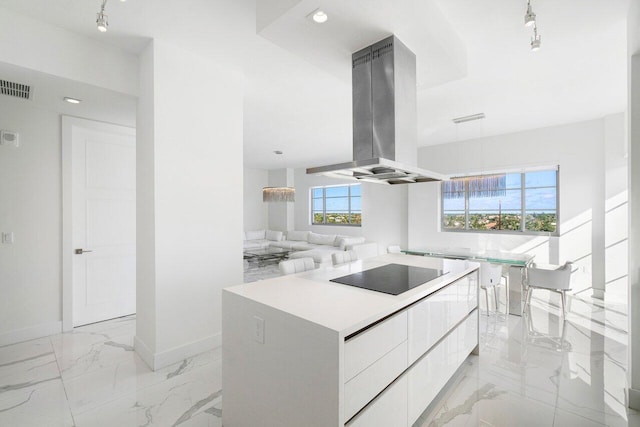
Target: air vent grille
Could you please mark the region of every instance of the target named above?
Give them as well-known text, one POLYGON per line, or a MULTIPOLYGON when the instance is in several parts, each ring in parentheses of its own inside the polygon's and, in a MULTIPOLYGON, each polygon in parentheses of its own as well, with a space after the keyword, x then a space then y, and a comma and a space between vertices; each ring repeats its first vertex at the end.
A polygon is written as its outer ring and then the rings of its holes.
POLYGON ((11 96, 27 100, 30 99, 31 91, 31 86, 13 82, 0 79, 0 94, 5 95, 11 96))

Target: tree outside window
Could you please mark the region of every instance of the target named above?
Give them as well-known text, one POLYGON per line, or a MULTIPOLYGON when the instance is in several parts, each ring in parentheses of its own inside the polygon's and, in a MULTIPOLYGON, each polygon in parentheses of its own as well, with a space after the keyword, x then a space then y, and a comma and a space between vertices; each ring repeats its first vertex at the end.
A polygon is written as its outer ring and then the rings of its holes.
POLYGON ((442 231, 500 232, 514 232, 535 234, 542 233, 557 234, 558 208, 558 170, 554 169, 517 173, 509 173, 477 176, 453 179, 442 183, 442 231))
POLYGON ((362 222, 361 193, 361 184, 351 184, 349 185, 314 187, 311 188, 312 224, 317 225, 329 224, 334 225, 360 226, 362 222))

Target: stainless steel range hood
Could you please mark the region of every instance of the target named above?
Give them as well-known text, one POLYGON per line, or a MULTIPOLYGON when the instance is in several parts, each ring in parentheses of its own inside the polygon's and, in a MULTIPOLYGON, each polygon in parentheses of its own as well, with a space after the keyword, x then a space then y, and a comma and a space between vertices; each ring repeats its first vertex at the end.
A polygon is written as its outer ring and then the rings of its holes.
POLYGON ((403 184, 444 180, 445 176, 438 173, 417 168, 417 128, 416 61, 415 55, 393 35, 352 54, 353 128, 353 161, 338 164, 309 168, 306 174, 323 175, 386 184, 403 184))

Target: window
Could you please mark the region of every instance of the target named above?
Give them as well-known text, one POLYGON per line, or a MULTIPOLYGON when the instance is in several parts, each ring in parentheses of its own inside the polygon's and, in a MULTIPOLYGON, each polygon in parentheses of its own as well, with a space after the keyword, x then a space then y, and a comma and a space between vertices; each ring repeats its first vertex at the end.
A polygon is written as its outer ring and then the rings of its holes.
POLYGON ((352 184, 348 185, 316 187, 311 187, 312 224, 325 224, 355 226, 360 226, 362 221, 361 196, 361 188, 360 184, 352 184))
POLYGON ((508 173, 493 175, 486 175, 454 179, 442 182, 442 231, 494 231, 517 232, 534 234, 539 233, 548 233, 557 234, 558 208, 558 169, 516 173, 508 173))

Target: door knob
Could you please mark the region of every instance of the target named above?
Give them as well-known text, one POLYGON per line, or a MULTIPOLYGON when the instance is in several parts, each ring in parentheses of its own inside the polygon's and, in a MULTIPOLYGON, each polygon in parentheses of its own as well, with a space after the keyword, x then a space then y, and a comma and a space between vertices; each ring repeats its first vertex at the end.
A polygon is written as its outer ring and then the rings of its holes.
POLYGON ((92 250, 76 249, 75 250, 75 254, 81 254, 90 252, 94 252, 92 250))

